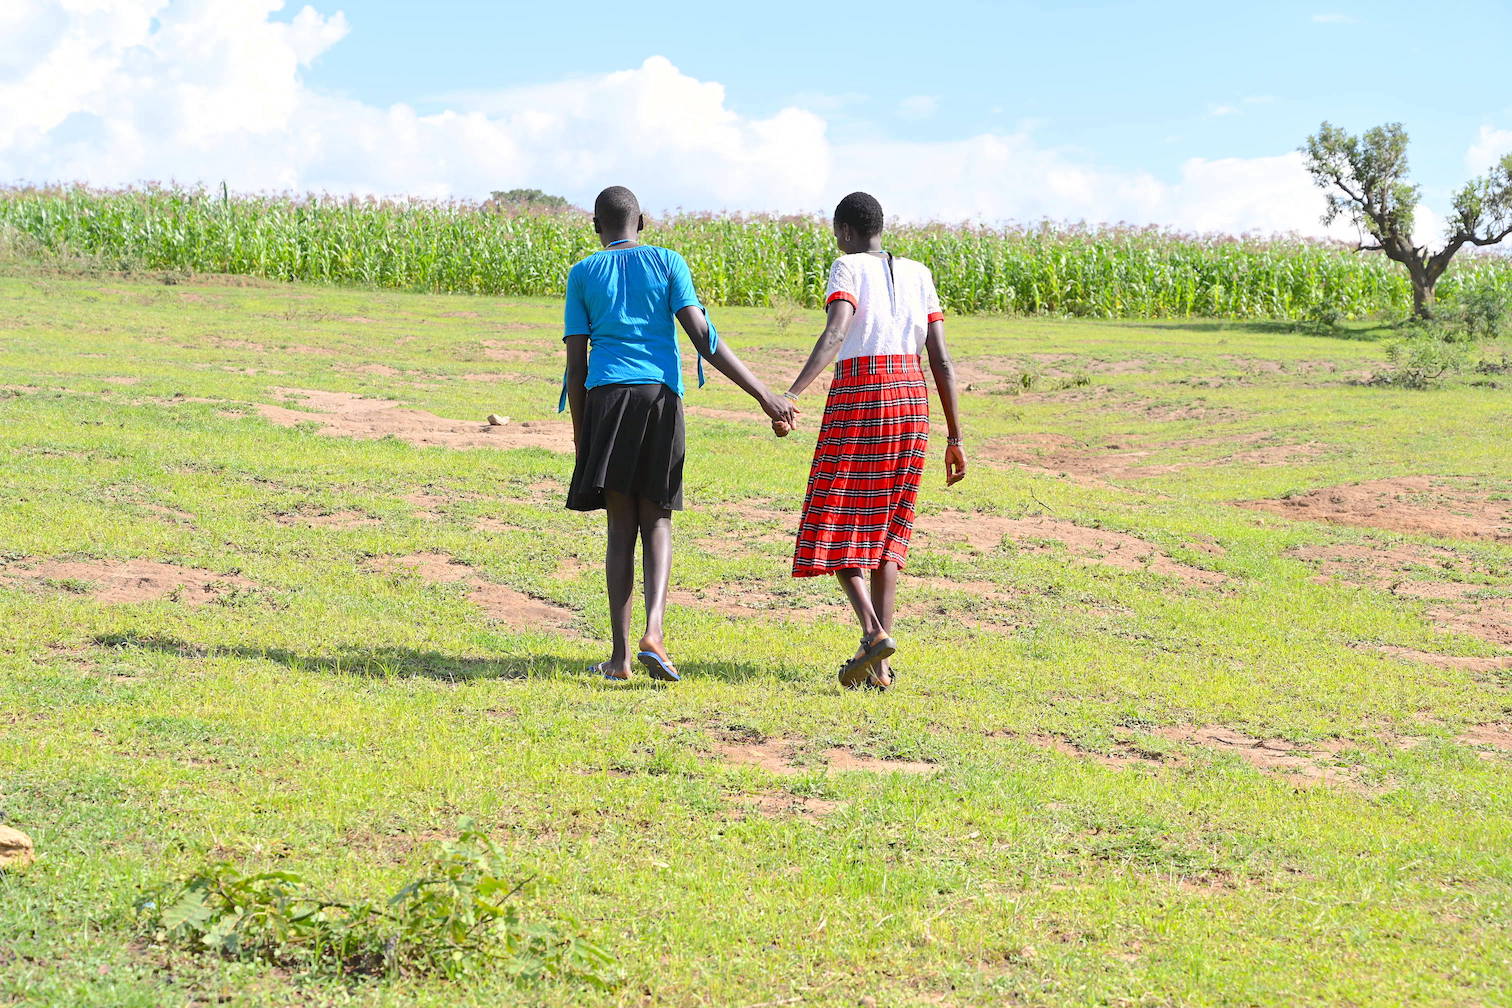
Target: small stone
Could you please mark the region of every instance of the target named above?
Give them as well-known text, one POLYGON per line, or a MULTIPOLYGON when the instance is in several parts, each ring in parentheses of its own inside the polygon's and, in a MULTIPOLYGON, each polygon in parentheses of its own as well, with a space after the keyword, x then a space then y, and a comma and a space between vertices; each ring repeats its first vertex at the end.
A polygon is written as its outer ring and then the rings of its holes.
POLYGON ((496 414, 489 414, 486 419, 489 426, 499 426, 508 425, 510 417, 502 417, 496 414))
POLYGON ((878 1002, 876 998, 869 996, 864 996, 859 999, 860 1008, 877 1008, 878 1002))
POLYGON ((13 867, 21 867, 31 863, 34 859, 34 844, 30 837, 18 830, 0 824, 0 870, 13 867))

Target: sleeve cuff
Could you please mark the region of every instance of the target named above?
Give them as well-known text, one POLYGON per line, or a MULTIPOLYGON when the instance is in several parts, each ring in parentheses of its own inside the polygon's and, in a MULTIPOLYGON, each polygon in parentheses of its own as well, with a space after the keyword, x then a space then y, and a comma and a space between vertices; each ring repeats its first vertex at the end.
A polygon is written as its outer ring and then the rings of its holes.
POLYGON ((937 312, 931 312, 927 317, 927 323, 931 323, 944 320, 944 316, 943 312, 935 311, 937 312))
POLYGON ((826 306, 831 303, 837 300, 843 300, 849 302, 853 307, 857 307, 857 299, 853 294, 842 291, 837 291, 830 294, 826 300, 826 306))

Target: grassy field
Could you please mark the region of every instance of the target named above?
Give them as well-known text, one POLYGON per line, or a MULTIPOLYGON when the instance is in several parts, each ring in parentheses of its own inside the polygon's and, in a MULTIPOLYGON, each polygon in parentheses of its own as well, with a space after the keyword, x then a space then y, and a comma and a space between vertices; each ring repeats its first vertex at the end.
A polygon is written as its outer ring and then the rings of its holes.
MULTIPOLYGON (((607 652, 600 518, 563 511, 569 441, 554 411, 561 365, 555 302, 207 282, 185 285, 35 274, 0 278, 0 634, 0 819, 35 837, 38 863, 0 877, 0 1003, 35 1005, 561 1005, 1487 1006, 1512 1004, 1512 410, 1506 376, 1468 376, 1426 393, 1365 385, 1385 357, 1372 332, 1310 337, 1270 323, 1101 323, 975 317, 948 323, 964 378, 969 480, 948 492, 932 459, 898 625, 900 686, 888 696, 840 692, 833 673, 856 639, 833 585, 785 576, 820 400, 799 435, 778 442, 728 382, 689 392, 688 511, 678 516, 669 646, 688 680, 615 686, 582 674, 607 652), (214 853, 249 868, 290 867, 335 893, 380 897, 403 883, 464 815, 477 819, 524 874, 551 879, 529 906, 572 916, 616 957, 623 980, 606 993, 571 981, 340 980, 151 945, 131 914, 139 892, 214 853)), ((720 329, 764 377, 789 380, 820 318, 723 309, 720 329)))

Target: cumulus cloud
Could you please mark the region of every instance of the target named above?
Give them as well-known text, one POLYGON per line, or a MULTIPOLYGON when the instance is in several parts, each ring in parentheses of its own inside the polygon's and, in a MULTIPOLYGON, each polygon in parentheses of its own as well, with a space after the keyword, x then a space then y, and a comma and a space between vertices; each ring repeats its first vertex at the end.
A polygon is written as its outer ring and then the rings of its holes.
MULTIPOLYGON (((823 115, 798 103, 761 119, 733 111, 721 84, 688 76, 657 55, 631 69, 448 99, 449 110, 423 116, 405 103, 382 107, 312 89, 302 70, 347 34, 347 19, 303 6, 290 21, 273 20, 282 0, 10 0, 0 9, 0 180, 73 181, 112 186, 152 179, 229 185, 239 191, 277 189, 478 198, 495 189, 536 186, 586 204, 605 183, 630 184, 651 208, 799 211, 827 210, 836 195, 859 187, 874 191, 895 216, 911 219, 1124 222, 1203 230, 1320 232, 1322 201, 1293 153, 1270 158, 1190 160, 1173 182, 1145 173, 1107 169, 1039 143, 1026 129, 946 141, 835 141, 823 115)), ((933 108, 922 96, 903 103, 918 114, 933 108)))
POLYGON ((1472 174, 1481 174, 1487 171, 1503 157, 1512 151, 1512 130, 1501 130, 1488 126, 1481 126, 1478 137, 1467 152, 1466 163, 1468 171, 1472 174))

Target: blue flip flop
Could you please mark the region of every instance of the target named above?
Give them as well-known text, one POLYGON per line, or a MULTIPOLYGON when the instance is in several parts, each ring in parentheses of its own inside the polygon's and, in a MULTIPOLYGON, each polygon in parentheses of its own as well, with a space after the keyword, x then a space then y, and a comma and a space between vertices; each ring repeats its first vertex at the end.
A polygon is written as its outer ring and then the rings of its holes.
POLYGON ((668 682, 681 682, 681 677, 669 660, 651 651, 640 651, 637 656, 638 660, 644 665, 653 679, 668 682))
POLYGON ((614 682, 622 683, 628 681, 628 677, 620 677, 612 675, 605 671, 603 667, 608 662, 602 662, 589 667, 587 671, 591 674, 596 672, 600 674, 602 678, 614 682))

